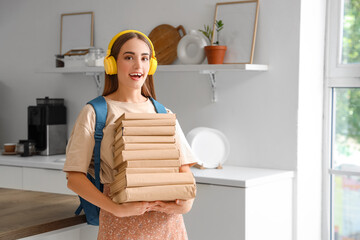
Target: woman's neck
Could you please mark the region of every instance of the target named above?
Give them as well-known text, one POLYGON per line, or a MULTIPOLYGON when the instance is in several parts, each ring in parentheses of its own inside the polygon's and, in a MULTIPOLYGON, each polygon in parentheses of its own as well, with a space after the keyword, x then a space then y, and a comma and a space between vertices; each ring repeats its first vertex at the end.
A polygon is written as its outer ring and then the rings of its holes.
POLYGON ((108 95, 107 97, 113 100, 122 102, 137 103, 148 101, 146 100, 148 99, 141 94, 141 89, 137 89, 135 90, 133 89, 129 90, 131 89, 118 88, 118 90, 108 95))

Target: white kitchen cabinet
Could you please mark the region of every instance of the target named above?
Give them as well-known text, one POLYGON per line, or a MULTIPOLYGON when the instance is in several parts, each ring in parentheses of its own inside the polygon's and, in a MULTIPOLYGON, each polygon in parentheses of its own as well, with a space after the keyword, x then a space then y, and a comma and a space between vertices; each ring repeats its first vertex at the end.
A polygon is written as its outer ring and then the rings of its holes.
MULTIPOLYGON (((216 240, 220 239, 233 240, 253 240, 266 239, 287 240, 292 239, 292 177, 277 178, 273 174, 274 178, 263 179, 258 182, 255 176, 251 179, 252 183, 246 186, 246 178, 243 182, 245 187, 237 186, 243 184, 228 184, 233 186, 218 185, 211 183, 199 183, 212 181, 211 177, 197 177, 197 195, 192 210, 184 216, 189 239, 194 240, 216 240)), ((256 169, 247 169, 247 171, 256 171, 256 169)), ((200 173, 194 172, 195 178, 200 173)), ((237 176, 242 179, 242 174, 237 176)), ((232 179, 233 183, 236 180, 232 179)))
POLYGON ((75 193, 67 188, 66 173, 62 171, 58 170, 51 169, 29 168, 23 168, 23 189, 28 190, 48 192, 54 193, 71 194, 75 193))
POLYGON ((18 156, 0 156, 0 187, 38 191, 67 194, 75 194, 67 188, 66 173, 62 171, 64 162, 57 160, 62 159, 66 156, 64 155, 55 155, 51 156, 38 156, 26 157, 26 158, 18 156))
POLYGON ((204 184, 197 184, 197 195, 191 211, 184 215, 185 222, 187 231, 190 239, 194 240, 209 239, 245 239, 240 237, 245 231, 245 211, 241 206, 245 206, 245 193, 243 189, 224 186, 220 186, 204 184))
POLYGON ((0 165, 0 187, 6 188, 21 189, 22 189, 22 183, 23 179, 22 172, 22 168, 20 167, 8 166, 0 165))
POLYGON ((84 223, 84 224, 77 225, 70 227, 53 231, 28 237, 24 238, 21 238, 21 240, 95 240, 97 239, 98 231, 98 227, 94 226, 91 226, 84 223))

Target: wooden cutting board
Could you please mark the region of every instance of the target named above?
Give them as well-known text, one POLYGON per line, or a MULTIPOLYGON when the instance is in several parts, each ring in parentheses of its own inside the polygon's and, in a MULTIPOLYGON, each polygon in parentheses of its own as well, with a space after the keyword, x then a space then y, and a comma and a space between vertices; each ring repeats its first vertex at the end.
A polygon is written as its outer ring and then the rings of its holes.
POLYGON ((154 45, 155 53, 159 65, 167 65, 172 63, 176 60, 177 56, 177 46, 180 40, 186 33, 184 28, 181 24, 177 28, 167 24, 163 24, 156 27, 152 30, 148 36, 154 45), (182 34, 179 34, 181 30, 182 34))

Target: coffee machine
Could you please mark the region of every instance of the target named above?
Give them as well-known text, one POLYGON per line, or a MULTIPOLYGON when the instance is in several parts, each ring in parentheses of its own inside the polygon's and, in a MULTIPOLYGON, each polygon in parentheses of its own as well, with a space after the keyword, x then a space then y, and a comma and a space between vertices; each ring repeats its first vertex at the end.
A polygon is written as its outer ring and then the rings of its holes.
POLYGON ((36 152, 42 155, 49 155, 64 154, 66 149, 67 139, 67 125, 66 108, 64 104, 64 99, 52 99, 48 97, 43 98, 36 98, 36 106, 28 106, 28 139, 35 142, 35 146, 36 152))

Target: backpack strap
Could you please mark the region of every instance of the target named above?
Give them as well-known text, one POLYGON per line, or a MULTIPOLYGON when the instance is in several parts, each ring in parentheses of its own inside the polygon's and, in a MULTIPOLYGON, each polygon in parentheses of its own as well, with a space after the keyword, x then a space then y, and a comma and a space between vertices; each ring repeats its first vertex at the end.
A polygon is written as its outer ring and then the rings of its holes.
MULTIPOLYGON (((105 99, 102 95, 92 100, 87 103, 92 105, 95 111, 96 119, 94 139, 95 139, 94 154, 94 160, 95 180, 88 174, 87 175, 88 178, 102 193, 103 187, 100 181, 100 151, 101 143, 103 136, 103 129, 105 126, 107 114, 107 104, 105 99)), ((90 205, 94 206, 90 203, 83 199, 79 195, 80 199, 80 204, 74 214, 79 215, 83 208, 85 212, 84 206, 88 208, 90 205)), ((94 225, 98 225, 98 218, 91 218, 94 216, 86 216, 88 224, 94 225)), ((95 209, 98 215, 99 208, 95 206, 95 209)), ((93 211, 91 214, 95 214, 93 211)))
POLYGON ((95 183, 96 187, 100 190, 100 151, 101 143, 103 136, 103 129, 105 126, 107 114, 107 104, 105 98, 102 96, 100 96, 96 98, 87 103, 92 105, 95 111, 96 117, 96 121, 94 139, 95 137, 94 156, 94 161, 95 179, 95 183))
POLYGON ((166 113, 164 114, 168 113, 165 107, 161 104, 151 97, 149 97, 153 104, 155 108, 157 113, 166 113))

